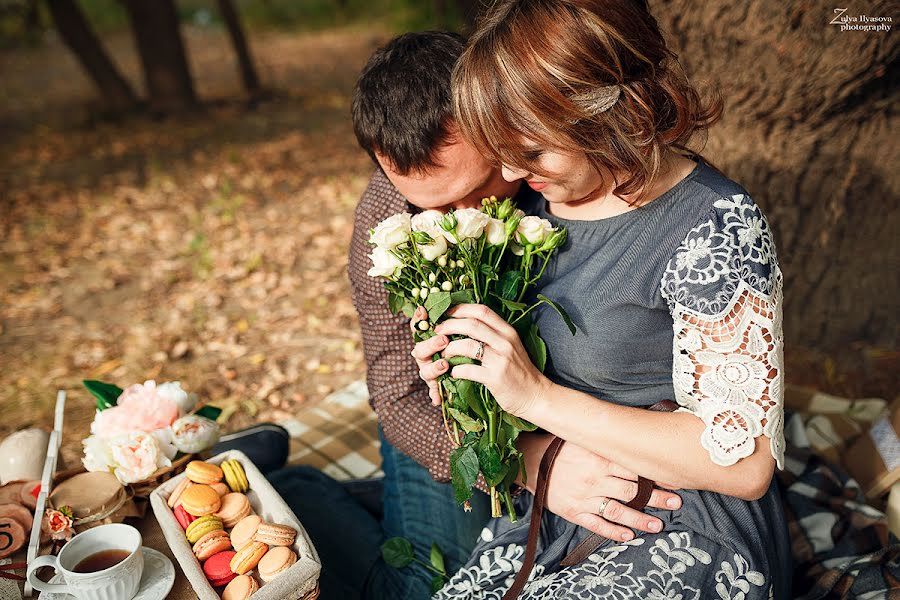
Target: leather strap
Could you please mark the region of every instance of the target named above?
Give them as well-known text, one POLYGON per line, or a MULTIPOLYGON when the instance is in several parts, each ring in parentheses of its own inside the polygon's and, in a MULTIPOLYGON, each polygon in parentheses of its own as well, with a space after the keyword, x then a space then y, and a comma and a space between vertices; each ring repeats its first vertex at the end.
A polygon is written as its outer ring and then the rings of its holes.
MULTIPOLYGON (((533 569, 542 516, 546 501, 550 472, 561 447, 566 442, 555 436, 548 446, 542 458, 537 479, 526 547, 522 565, 516 576, 512 585, 503 596, 501 600, 515 600, 524 588, 533 569)), ((561 566, 571 566, 579 563, 596 550, 605 538, 596 534, 593 534, 584 540, 568 555, 561 562, 561 566)), ((639 476, 637 495, 625 505, 638 510, 645 508, 655 486, 655 482, 639 476)), ((670 400, 663 400, 648 407, 649 410, 671 412, 678 408, 677 404, 670 400)))

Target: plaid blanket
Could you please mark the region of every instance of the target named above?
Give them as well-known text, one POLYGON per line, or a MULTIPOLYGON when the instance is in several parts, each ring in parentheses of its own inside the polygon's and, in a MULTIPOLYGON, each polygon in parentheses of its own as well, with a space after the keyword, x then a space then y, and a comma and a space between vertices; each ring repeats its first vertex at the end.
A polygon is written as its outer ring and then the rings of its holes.
POLYGON ((803 423, 799 415, 793 415, 786 419, 785 434, 787 446, 784 471, 778 471, 778 480, 785 506, 795 562, 793 588, 794 600, 816 600, 852 597, 862 599, 900 598, 900 540, 889 532, 885 514, 866 504, 864 495, 856 482, 840 467, 825 460, 810 450, 803 423))

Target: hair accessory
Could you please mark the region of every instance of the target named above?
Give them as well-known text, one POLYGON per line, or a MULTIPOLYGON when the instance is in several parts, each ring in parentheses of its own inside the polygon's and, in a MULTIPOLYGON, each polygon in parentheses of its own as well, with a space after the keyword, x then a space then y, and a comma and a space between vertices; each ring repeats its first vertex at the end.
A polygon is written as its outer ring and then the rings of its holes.
POLYGON ((620 96, 621 90, 621 86, 617 84, 603 86, 572 96, 571 100, 580 106, 584 111, 592 116, 602 113, 610 109, 617 101, 620 96))

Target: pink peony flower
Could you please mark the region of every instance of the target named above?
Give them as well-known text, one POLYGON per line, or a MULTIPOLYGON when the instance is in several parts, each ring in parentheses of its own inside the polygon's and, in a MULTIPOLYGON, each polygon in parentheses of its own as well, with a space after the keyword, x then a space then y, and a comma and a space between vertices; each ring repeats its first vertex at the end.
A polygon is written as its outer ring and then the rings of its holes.
POLYGON ((179 417, 179 406, 169 398, 158 395, 155 381, 150 380, 142 384, 136 384, 129 387, 119 396, 116 406, 97 413, 91 429, 91 433, 104 438, 108 438, 136 431, 150 432, 169 426, 179 417))

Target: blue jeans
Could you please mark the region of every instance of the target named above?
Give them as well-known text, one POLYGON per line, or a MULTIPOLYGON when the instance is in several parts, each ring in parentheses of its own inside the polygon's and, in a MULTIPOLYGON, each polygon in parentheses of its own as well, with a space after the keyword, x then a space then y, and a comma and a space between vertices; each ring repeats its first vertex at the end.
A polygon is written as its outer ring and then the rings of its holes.
POLYGON ((303 524, 319 554, 322 565, 320 600, 350 600, 355 598, 378 600, 429 599, 433 573, 415 562, 401 570, 390 567, 381 558, 381 544, 390 537, 403 536, 413 544, 415 557, 428 563, 432 541, 436 542, 443 551, 448 574, 452 574, 467 561, 482 529, 490 517, 488 497, 480 491, 473 491, 472 512, 466 513, 455 501, 451 484, 434 482, 426 469, 390 445, 381 435, 381 448, 384 474, 381 521, 354 494, 367 492, 358 485, 346 486, 314 468, 301 466, 285 468, 270 474, 269 479, 303 524))

